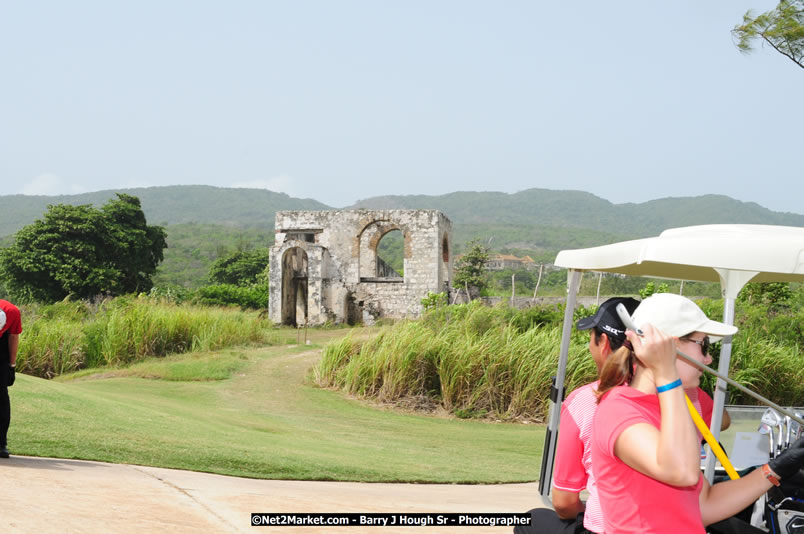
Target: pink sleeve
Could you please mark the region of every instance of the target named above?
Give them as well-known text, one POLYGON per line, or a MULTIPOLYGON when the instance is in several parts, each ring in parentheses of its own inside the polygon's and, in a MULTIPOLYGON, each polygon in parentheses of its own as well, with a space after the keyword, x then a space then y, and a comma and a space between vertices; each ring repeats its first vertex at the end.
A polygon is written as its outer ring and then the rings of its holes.
POLYGON ((586 487, 587 479, 587 474, 583 464, 583 456, 584 450, 583 443, 580 438, 580 431, 576 422, 567 409, 567 402, 563 402, 557 444, 553 486, 558 489, 571 492, 579 492, 586 487))
POLYGON ((613 391, 602 400, 598 407, 595 418, 594 434, 603 448, 611 457, 615 457, 614 446, 621 433, 629 427, 639 423, 650 423, 649 419, 640 411, 634 403, 613 391))

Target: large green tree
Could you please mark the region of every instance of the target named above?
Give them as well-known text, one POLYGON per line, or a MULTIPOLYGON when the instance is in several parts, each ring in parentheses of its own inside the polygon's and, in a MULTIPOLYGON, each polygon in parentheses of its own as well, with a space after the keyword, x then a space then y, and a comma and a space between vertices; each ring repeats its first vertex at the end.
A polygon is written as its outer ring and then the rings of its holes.
POLYGON ((743 16, 743 24, 736 26, 731 33, 738 39, 737 45, 740 50, 747 53, 753 50, 754 42, 758 40, 765 42, 778 52, 787 57, 800 67, 804 68, 804 0, 781 0, 774 9, 755 16, 749 11, 743 16))
POLYGON ((159 226, 148 226, 138 198, 130 195, 118 194, 117 199, 111 200, 99 210, 89 205, 74 206, 61 204, 49 206, 43 218, 23 228, 16 234, 12 245, 0 251, 0 273, 11 297, 18 300, 57 301, 66 297, 87 298, 103 294, 115 295, 151 290, 151 279, 163 257, 163 250, 167 247, 165 229, 159 226))

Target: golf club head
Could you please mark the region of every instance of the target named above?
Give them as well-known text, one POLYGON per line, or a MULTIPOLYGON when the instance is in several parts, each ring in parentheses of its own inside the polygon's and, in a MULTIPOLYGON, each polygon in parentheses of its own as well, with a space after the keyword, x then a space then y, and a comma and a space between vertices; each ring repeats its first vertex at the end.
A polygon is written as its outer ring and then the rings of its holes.
POLYGON ((763 414, 761 420, 764 423, 772 427, 776 427, 782 418, 771 408, 767 408, 763 414))

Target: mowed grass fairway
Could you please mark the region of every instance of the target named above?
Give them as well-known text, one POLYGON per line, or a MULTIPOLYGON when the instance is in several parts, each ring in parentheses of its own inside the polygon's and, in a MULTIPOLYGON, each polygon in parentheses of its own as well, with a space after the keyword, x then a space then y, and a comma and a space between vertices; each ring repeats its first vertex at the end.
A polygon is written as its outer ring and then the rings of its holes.
MULTIPOLYGON (((337 392, 313 387, 307 373, 320 360, 323 343, 346 336, 347 330, 311 331, 312 346, 283 346, 204 353, 192 353, 151 360, 118 370, 101 369, 51 381, 18 374, 17 382, 10 390, 13 411, 8 443, 12 454, 94 460, 184 469, 257 478, 317 480, 464 483, 523 482, 537 480, 545 429, 540 425, 490 423, 408 414, 366 404, 337 392)), ((365 329, 355 335, 370 335, 372 331, 365 329)))

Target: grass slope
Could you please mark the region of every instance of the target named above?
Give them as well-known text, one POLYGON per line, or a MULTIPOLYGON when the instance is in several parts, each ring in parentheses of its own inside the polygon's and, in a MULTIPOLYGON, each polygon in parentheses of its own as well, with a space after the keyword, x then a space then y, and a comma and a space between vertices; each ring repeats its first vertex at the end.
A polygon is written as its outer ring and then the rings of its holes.
MULTIPOLYGON (((21 375, 11 392, 14 415, 8 441, 14 454, 98 460, 176 468, 258 478, 319 480, 477 483, 530 481, 537 478, 544 430, 540 426, 485 423, 407 414, 366 405, 336 392, 308 386, 308 371, 320 359, 321 347, 317 345, 182 355, 149 361, 121 370, 85 373, 54 382, 21 375)), ((345 335, 345 331, 314 332, 315 343, 345 335)))

